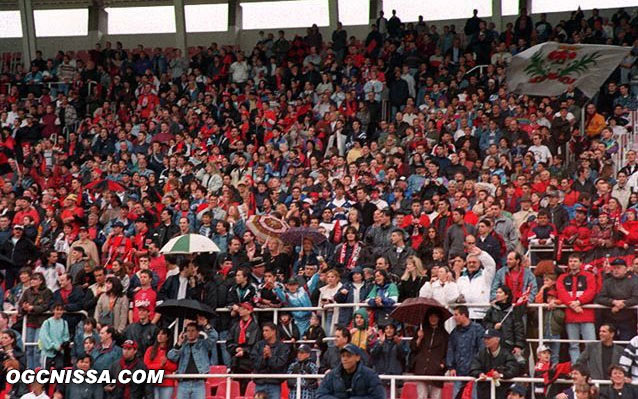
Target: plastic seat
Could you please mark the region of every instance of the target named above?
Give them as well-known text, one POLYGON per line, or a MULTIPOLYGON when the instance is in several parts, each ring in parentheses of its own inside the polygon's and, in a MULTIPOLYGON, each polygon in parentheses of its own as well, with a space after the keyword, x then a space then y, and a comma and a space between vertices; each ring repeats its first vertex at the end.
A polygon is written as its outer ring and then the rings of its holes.
POLYGON ((452 382, 445 382, 443 386, 441 394, 441 398, 444 399, 453 399, 453 389, 454 383, 452 382))
POLYGON ((417 398, 418 396, 417 383, 413 382, 405 382, 403 385, 400 398, 403 399, 410 399, 417 398))
MULTIPOLYGON (((240 394, 240 385, 238 381, 231 381, 230 394, 229 399, 236 399, 240 394)), ((219 385, 214 396, 212 396, 212 399, 227 399, 226 392, 226 383, 219 385)))
MULTIPOLYGON (((205 384, 206 393, 207 397, 212 397, 213 393, 213 389, 217 390, 217 389, 221 384, 225 384, 225 378, 221 378, 217 377, 218 378, 210 378, 206 379, 205 384)), ((210 374, 227 374, 228 370, 226 366, 222 365, 221 366, 217 365, 210 366, 210 374)))
POLYGON ((247 386, 246 389, 245 396, 237 396, 236 399, 254 399, 254 397, 256 389, 256 384, 252 381, 250 381, 247 386))
POLYGON ((289 395, 289 389, 288 385, 286 381, 283 381, 281 385, 281 399, 288 399, 289 395))

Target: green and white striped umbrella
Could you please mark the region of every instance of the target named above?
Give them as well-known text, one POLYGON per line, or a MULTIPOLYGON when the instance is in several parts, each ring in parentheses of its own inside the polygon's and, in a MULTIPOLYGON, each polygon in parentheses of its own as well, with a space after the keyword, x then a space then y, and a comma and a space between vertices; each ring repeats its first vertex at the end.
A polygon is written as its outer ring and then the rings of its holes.
POLYGON ((160 253, 165 254, 189 254, 207 252, 220 252, 219 247, 211 240, 207 237, 199 234, 185 234, 173 238, 161 248, 160 253))

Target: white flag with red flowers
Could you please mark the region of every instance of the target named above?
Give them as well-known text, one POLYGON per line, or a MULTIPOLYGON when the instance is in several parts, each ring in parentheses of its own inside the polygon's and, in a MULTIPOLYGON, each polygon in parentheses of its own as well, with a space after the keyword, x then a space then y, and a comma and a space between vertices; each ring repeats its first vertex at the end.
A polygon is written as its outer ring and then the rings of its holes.
POLYGON ((590 98, 594 96, 604 82, 620 63, 631 49, 627 47, 604 45, 574 44, 563 44, 555 42, 547 42, 532 47, 514 56, 507 71, 507 78, 508 90, 515 93, 542 96, 558 96, 564 93, 569 85, 573 85, 590 98))

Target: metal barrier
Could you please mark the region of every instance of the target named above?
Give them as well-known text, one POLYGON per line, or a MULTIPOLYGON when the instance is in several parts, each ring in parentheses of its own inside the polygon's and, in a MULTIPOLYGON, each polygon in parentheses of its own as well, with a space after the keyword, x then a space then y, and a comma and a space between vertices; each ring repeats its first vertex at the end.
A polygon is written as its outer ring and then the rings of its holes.
MULTIPOLYGON (((231 382, 235 379, 255 379, 264 378, 281 380, 283 382, 289 379, 296 379, 296 388, 295 395, 296 399, 301 399, 301 379, 322 379, 326 376, 322 374, 216 374, 173 374, 171 375, 165 375, 165 378, 180 380, 195 379, 206 379, 211 378, 224 379, 226 384, 225 395, 225 399, 231 399, 231 382)), ((380 380, 390 382, 390 399, 397 399, 397 381, 414 382, 432 382, 436 381, 451 382, 458 382, 477 381, 475 377, 445 376, 388 375, 379 375, 380 380)), ((544 379, 540 378, 522 378, 517 378, 497 380, 500 382, 515 383, 544 383, 544 379)), ((486 378, 485 381, 490 383, 490 399, 496 399, 496 380, 492 378, 486 378)), ((611 384, 611 380, 592 380, 591 382, 597 386, 611 384)), ((559 379, 555 382, 570 384, 574 382, 571 380, 559 379)))

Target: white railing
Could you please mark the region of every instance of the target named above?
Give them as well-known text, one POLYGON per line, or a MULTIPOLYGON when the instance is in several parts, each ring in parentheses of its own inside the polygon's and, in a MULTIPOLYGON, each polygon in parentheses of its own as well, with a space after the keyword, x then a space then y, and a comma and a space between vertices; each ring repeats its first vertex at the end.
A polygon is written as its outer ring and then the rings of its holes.
MULTIPOLYGON (((226 384, 225 395, 225 399, 231 399, 231 384, 233 379, 275 379, 284 381, 290 379, 296 379, 296 388, 295 395, 296 399, 301 399, 301 379, 322 379, 326 376, 322 374, 217 374, 173 374, 164 376, 167 378, 180 380, 189 379, 206 379, 211 378, 224 379, 226 384)), ((451 376, 393 375, 379 375, 380 380, 390 382, 390 399, 397 399, 397 381, 414 382, 432 382, 436 381, 443 382, 458 382, 477 381, 475 377, 451 376)), ((500 383, 536 383, 545 384, 542 378, 521 378, 499 380, 500 383)), ((496 380, 488 377, 485 381, 490 383, 490 399, 496 399, 496 380)), ((598 386, 611 384, 610 380, 593 380, 592 383, 598 386)), ((555 382, 571 384, 573 380, 566 380, 560 379, 555 382)))

